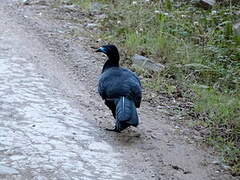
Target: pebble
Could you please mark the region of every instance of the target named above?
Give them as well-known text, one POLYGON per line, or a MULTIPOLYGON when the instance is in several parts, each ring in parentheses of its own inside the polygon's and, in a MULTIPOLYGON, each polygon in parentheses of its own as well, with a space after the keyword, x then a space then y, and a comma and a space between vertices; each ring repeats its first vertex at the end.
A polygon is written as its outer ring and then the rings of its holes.
POLYGON ((211 162, 213 163, 211 164, 218 165, 220 164, 220 161, 216 160, 211 162))

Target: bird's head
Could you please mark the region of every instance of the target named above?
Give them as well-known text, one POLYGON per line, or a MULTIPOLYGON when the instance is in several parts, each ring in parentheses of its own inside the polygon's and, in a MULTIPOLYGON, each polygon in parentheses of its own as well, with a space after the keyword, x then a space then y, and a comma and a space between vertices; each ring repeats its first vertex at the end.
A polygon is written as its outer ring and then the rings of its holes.
POLYGON ((102 47, 98 48, 96 52, 101 52, 107 55, 110 61, 117 62, 118 64, 119 60, 119 53, 117 47, 114 45, 103 45, 105 46, 100 46, 102 47))

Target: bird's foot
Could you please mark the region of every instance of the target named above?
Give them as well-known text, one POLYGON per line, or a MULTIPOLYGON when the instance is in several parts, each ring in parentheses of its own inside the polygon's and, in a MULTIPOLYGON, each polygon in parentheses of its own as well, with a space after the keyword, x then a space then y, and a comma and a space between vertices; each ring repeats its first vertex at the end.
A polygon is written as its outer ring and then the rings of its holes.
POLYGON ((120 133, 120 132, 116 127, 112 129, 108 128, 104 129, 107 131, 112 131, 120 133))

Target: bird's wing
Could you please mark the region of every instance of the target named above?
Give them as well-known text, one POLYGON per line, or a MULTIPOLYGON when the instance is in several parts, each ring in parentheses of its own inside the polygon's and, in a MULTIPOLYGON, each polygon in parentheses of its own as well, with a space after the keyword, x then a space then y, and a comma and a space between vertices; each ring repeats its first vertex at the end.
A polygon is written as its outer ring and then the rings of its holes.
POLYGON ((121 68, 112 68, 102 74, 98 85, 98 91, 100 95, 103 99, 107 99, 118 98, 122 96, 126 96, 132 99, 137 107, 139 107, 141 102, 142 95, 141 90, 141 85, 140 81, 136 75, 131 71, 127 69, 121 68))
POLYGON ((136 106, 138 109, 140 106, 142 97, 141 84, 137 81, 134 79, 134 82, 130 84, 131 89, 130 91, 130 95, 133 99, 136 106))
POLYGON ((142 95, 142 90, 141 83, 137 75, 133 72, 127 69, 125 70, 128 71, 129 76, 127 76, 131 78, 130 84, 131 90, 131 95, 134 99, 135 104, 137 108, 139 108, 141 103, 142 95))
POLYGON ((98 92, 102 98, 103 99, 105 99, 106 95, 105 94, 104 86, 104 82, 100 77, 98 85, 98 92))

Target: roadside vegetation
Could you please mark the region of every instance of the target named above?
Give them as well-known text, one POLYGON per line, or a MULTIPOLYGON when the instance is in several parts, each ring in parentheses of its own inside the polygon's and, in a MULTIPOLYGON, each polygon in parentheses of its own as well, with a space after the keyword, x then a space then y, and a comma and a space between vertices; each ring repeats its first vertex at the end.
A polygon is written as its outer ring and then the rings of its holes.
MULTIPOLYGON (((194 105, 191 109, 195 127, 208 128, 208 133, 205 134, 205 139, 208 144, 216 148, 221 155, 223 162, 228 164, 231 168, 232 173, 236 175, 240 175, 240 35, 235 32, 233 26, 237 21, 240 21, 240 4, 236 1, 222 1, 223 3, 214 5, 212 9, 207 10, 193 5, 191 1, 177 1, 166 0, 162 2, 155 0, 137 0, 139 1, 127 0, 118 1, 110 0, 99 1, 103 5, 101 10, 105 17, 99 20, 100 25, 98 37, 109 43, 113 43, 120 47, 128 61, 128 65, 131 65, 130 57, 135 54, 143 55, 153 60, 157 63, 164 64, 166 68, 160 72, 148 72, 147 80, 143 80, 145 87, 153 90, 159 93, 163 93, 169 96, 180 96, 190 99, 194 105)), ((93 1, 87 0, 72 0, 72 3, 76 3, 86 10, 90 8, 93 1)))

